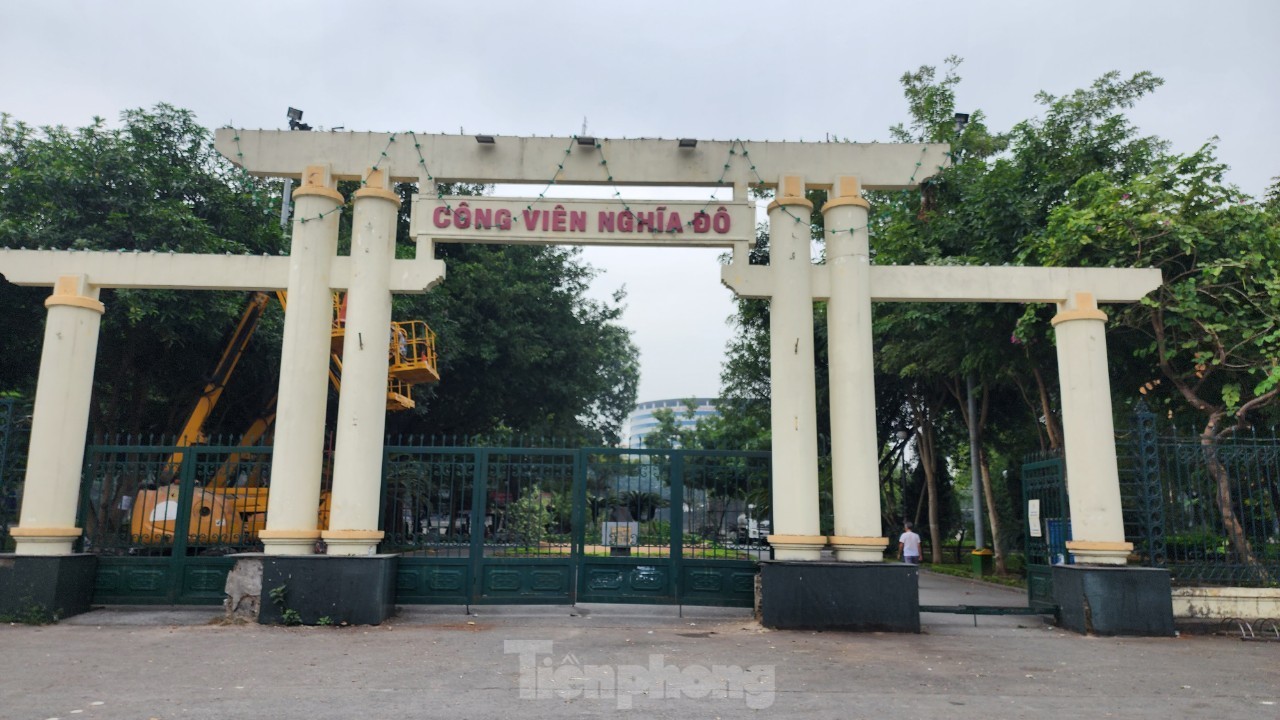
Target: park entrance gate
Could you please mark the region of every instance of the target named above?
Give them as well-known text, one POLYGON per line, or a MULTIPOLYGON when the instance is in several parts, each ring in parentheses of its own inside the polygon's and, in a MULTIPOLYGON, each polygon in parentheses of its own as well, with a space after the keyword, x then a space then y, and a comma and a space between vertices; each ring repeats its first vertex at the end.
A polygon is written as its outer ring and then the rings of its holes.
MULTIPOLYGON (((758 560, 769 557, 770 453, 670 449, 446 447, 410 443, 386 446, 382 504, 383 552, 399 554, 396 602, 453 604, 602 602, 752 606, 758 560)), ((166 439, 113 438, 90 445, 84 470, 80 514, 83 550, 98 556, 94 604, 220 604, 235 553, 262 551, 256 532, 265 526, 269 488, 261 487, 271 475, 272 447, 222 443, 184 447, 166 439)), ((328 520, 327 490, 316 513, 320 527, 328 520)))
POLYGON ((768 557, 770 453, 670 449, 442 447, 395 445, 387 447, 383 507, 384 551, 399 553, 396 602, 455 604, 566 604, 580 602, 752 606, 758 560, 768 557))

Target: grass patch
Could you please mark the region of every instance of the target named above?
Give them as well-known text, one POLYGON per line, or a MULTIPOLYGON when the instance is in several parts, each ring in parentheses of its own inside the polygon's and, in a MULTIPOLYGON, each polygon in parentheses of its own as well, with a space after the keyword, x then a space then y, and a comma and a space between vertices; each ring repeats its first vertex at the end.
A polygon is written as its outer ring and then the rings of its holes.
POLYGON ((52 610, 40 604, 32 603, 24 605, 21 609, 14 612, 0 614, 0 623, 11 623, 42 626, 58 623, 61 614, 61 610, 52 610))
POLYGON ((1012 575, 1001 576, 992 574, 976 579, 973 574, 972 566, 967 564, 942 564, 922 563, 920 567, 941 574, 975 580, 1008 587, 1026 589, 1026 579, 1020 576, 1012 575))

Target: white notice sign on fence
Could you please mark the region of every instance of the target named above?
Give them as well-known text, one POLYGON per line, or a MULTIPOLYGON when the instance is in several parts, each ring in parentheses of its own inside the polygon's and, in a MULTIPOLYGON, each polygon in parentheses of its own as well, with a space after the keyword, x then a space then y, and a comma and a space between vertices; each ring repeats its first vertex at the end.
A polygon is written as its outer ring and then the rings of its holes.
POLYGON ((1042 537, 1042 529, 1040 519, 1040 499, 1030 499, 1028 502, 1028 527, 1032 537, 1042 537))

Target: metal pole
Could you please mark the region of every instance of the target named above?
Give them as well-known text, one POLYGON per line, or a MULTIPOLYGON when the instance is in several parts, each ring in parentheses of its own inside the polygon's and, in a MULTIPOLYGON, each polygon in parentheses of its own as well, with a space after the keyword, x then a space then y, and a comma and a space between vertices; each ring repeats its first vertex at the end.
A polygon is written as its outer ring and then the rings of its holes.
POLYGON ((287 229, 290 213, 290 206, 292 189, 293 183, 292 178, 284 178, 282 206, 280 212, 280 224, 283 229, 287 229))
MULTIPOLYGON (((280 215, 280 223, 282 228, 287 230, 290 214, 290 206, 293 183, 292 178, 285 178, 283 192, 282 205, 280 215)), ((289 120, 289 127, 291 131, 297 130, 304 131, 311 131, 311 126, 301 122, 304 112, 289 106, 287 113, 289 120)))
POLYGON ((904 430, 901 430, 895 433, 901 444, 900 451, 900 495, 901 517, 904 522, 907 518, 906 512, 907 508, 906 499, 907 485, 906 458, 907 440, 911 434, 904 430))
POLYGON ((974 376, 971 372, 967 378, 967 402, 968 410, 972 490, 973 506, 975 551, 982 550, 985 545, 982 514, 983 510, 979 455, 974 376))

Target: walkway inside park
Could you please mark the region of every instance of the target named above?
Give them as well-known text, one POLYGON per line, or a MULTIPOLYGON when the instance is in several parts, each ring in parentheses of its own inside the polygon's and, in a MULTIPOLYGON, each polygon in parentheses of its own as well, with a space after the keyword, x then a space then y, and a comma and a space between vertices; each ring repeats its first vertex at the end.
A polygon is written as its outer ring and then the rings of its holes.
MULTIPOLYGON (((1111 717, 1136 718, 1229 717, 1235 719, 1280 717, 1280 642, 1246 642, 1230 637, 1186 633, 1176 638, 1088 638, 1056 629, 1034 616, 972 616, 926 614, 922 635, 826 633, 764 630, 742 609, 629 605, 581 605, 574 607, 484 606, 422 606, 407 608, 381 627, 273 627, 221 624, 214 608, 107 608, 44 627, 0 626, 0 716, 7 718, 151 718, 350 717, 539 718, 596 717, 621 711, 634 717, 977 718, 1111 717)), ((1022 592, 922 571, 922 604, 1023 604, 1022 592)))

